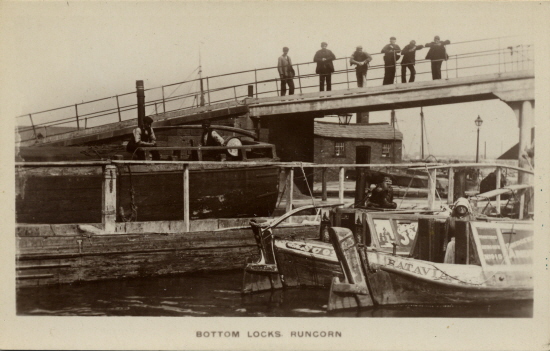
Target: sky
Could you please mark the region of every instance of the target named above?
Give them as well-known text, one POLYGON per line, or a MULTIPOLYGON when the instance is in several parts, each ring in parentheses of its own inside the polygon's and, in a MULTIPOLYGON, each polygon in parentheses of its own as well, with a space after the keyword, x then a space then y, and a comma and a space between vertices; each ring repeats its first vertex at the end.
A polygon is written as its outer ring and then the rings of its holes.
MULTIPOLYGON (((326 41, 337 57, 349 56, 359 44, 369 53, 378 53, 392 35, 402 47, 414 38, 419 44, 431 41, 436 34, 454 43, 484 38, 493 38, 521 34, 529 42, 533 43, 541 23, 541 13, 548 10, 548 3, 490 2, 338 2, 250 1, 246 2, 124 1, 115 2, 79 1, 1 1, 0 6, 0 52, 3 102, 0 109, 3 120, 14 120, 14 116, 135 91, 135 80, 143 80, 147 89, 196 77, 200 51, 203 76, 274 66, 283 46, 288 46, 294 63, 311 61, 321 42, 326 41)), ((424 108, 428 143, 426 154, 443 155, 467 154, 475 158, 476 130, 474 121, 479 114, 484 121, 480 136, 482 148, 487 142, 487 158, 494 158, 518 142, 519 131, 515 115, 502 101, 492 100, 485 102, 449 105, 424 108)), ((404 134, 405 153, 420 151, 420 109, 397 110, 398 127, 404 134)), ((449 46, 450 53, 484 49, 483 43, 472 46, 449 46)), ((389 122, 390 111, 371 114, 371 122, 389 122)), ((417 55, 424 58, 425 51, 417 55)))

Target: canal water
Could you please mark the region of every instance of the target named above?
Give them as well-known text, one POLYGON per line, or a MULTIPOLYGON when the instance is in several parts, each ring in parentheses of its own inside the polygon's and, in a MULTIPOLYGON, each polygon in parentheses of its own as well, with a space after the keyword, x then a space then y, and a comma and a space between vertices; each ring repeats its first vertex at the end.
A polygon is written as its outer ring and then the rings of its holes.
POLYGON ((239 317, 442 317, 481 318, 533 317, 533 303, 510 303, 488 306, 470 306, 424 307, 406 306, 375 308, 359 311, 348 311, 333 313, 327 313, 328 290, 312 289, 293 289, 247 295, 241 295, 242 270, 200 273, 179 276, 129 279, 21 289, 17 291, 17 315, 48 316, 187 316, 206 317, 210 316, 239 317))

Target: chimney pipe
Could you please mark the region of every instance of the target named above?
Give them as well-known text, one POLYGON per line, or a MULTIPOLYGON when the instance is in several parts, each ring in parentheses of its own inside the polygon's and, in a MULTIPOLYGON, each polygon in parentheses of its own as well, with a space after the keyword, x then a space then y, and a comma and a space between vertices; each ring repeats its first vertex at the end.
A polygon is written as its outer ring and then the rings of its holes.
POLYGON ((145 102, 144 85, 143 80, 137 80, 136 83, 137 95, 138 117, 138 126, 143 129, 143 120, 145 116, 145 102))

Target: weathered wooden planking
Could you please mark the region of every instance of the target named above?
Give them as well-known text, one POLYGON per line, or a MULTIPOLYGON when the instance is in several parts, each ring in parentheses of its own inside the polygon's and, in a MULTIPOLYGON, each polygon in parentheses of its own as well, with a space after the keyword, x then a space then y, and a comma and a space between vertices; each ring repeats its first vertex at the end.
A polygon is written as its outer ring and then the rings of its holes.
MULTIPOLYGON (((244 229, 178 234, 103 235, 93 236, 23 237, 17 238, 17 274, 19 287, 109 279, 186 273, 204 270, 225 270, 243 267, 246 257, 257 257, 258 252, 251 229, 244 229)), ((318 226, 279 227, 276 235, 284 237, 294 236, 311 238, 318 235, 318 226)))

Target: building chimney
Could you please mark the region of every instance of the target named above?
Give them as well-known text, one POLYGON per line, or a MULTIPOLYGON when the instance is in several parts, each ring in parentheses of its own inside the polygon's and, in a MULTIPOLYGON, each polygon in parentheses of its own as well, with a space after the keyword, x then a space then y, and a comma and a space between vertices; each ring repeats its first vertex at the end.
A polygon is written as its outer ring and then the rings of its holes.
POLYGON ((356 123, 359 124, 368 124, 369 122, 369 112, 367 111, 365 112, 356 112, 356 123))
POLYGON ((143 80, 137 80, 136 83, 137 94, 138 118, 138 126, 143 129, 143 120, 145 116, 145 102, 144 85, 143 80))

